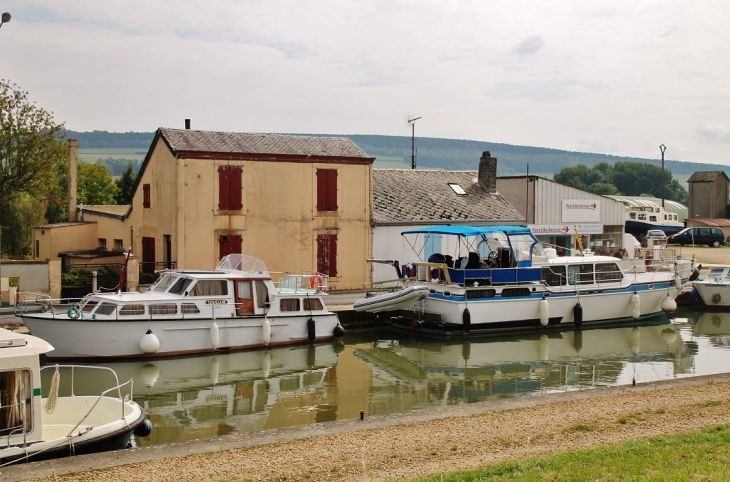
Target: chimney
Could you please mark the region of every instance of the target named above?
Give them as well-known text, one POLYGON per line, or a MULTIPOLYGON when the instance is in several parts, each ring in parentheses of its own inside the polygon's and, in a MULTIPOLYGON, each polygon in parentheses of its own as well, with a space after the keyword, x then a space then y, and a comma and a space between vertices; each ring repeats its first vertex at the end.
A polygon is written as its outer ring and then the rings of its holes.
POLYGON ((189 119, 185 119, 185 128, 186 130, 190 130, 190 124, 191 120, 189 119))
POLYGON ((491 157, 490 151, 484 151, 480 159, 478 174, 478 179, 479 183, 488 193, 496 193, 497 158, 491 157))
POLYGON ((76 210, 77 206, 77 151, 78 143, 76 139, 69 139, 68 143, 68 214, 67 219, 69 223, 77 220, 76 210))

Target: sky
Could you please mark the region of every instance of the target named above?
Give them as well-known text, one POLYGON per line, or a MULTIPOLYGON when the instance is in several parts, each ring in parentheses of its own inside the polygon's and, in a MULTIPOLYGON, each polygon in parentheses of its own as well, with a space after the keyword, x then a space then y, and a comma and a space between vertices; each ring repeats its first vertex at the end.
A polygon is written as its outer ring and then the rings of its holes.
POLYGON ((415 117, 415 136, 485 141, 661 160, 660 144, 666 146, 665 159, 730 165, 730 3, 725 1, 663 1, 383 0, 190 0, 105 1, 93 0, 1 0, 0 9, 13 15, 10 22, 0 27, 0 77, 15 83, 39 106, 54 113, 55 120, 73 131, 152 132, 159 127, 182 128, 189 117, 193 129, 233 132, 412 135, 406 119, 415 117))

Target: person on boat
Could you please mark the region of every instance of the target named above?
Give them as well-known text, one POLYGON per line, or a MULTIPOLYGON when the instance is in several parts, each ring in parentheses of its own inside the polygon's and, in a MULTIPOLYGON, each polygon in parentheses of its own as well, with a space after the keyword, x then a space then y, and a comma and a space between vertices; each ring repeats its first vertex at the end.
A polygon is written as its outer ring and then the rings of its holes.
POLYGON ((614 253, 614 257, 620 259, 621 259, 624 257, 623 252, 625 250, 621 249, 619 249, 614 253))
POLYGON ((649 267, 651 264, 653 259, 653 255, 651 251, 652 250, 647 249, 645 253, 645 265, 647 266, 646 270, 649 271, 649 267))

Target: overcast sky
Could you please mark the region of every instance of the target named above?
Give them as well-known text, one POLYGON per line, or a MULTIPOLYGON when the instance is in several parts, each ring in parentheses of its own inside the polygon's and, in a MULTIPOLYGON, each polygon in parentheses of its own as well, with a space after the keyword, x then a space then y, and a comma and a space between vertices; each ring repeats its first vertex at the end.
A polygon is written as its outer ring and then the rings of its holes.
POLYGON ((416 123, 416 136, 464 139, 660 159, 659 144, 667 145, 665 159, 730 164, 730 3, 726 1, 598 1, 318 0, 215 0, 199 1, 3 0, 0 9, 12 14, 12 20, 0 28, 0 78, 11 80, 70 130, 153 131, 159 127, 184 128, 184 118, 191 118, 193 129, 244 132, 411 135, 405 117, 422 117, 416 123))

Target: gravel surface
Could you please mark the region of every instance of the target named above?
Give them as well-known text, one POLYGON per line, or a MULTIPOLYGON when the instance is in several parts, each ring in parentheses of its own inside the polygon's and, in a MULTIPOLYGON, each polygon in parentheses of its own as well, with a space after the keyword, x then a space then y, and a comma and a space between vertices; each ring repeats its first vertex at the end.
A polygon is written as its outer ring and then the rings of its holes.
MULTIPOLYGON (((293 440, 282 436, 281 441, 248 447, 153 460, 88 471, 53 476, 36 480, 117 481, 264 481, 327 481, 407 480, 417 477, 475 468, 496 462, 569 451, 730 423, 730 376, 714 376, 641 385, 609 388, 450 407, 416 423, 389 423, 379 428, 347 431, 293 440)), ((50 461, 30 465, 47 468, 50 461)), ((143 453, 154 448, 124 451, 143 453)))

